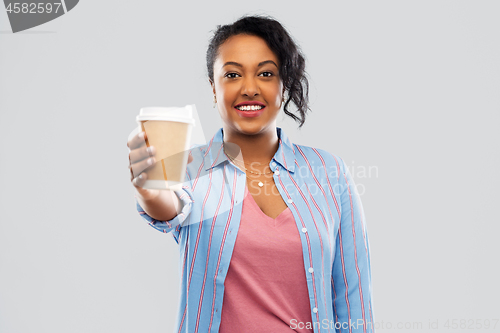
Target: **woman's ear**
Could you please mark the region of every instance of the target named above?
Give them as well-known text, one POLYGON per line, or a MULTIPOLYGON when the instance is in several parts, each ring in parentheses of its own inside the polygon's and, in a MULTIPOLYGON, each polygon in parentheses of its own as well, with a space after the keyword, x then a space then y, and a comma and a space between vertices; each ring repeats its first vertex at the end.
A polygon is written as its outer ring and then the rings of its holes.
POLYGON ((215 86, 214 82, 210 79, 209 78, 209 82, 211 86, 213 91, 213 95, 215 96, 216 94, 215 90, 215 86))

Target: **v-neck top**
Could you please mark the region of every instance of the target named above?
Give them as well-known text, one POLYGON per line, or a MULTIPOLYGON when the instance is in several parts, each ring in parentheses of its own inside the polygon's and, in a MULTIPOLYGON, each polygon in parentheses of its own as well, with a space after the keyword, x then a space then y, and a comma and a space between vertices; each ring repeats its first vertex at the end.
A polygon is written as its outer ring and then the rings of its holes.
POLYGON ((240 225, 224 286, 224 294, 219 333, 234 332, 313 332, 313 329, 299 329, 312 321, 300 236, 291 210, 287 208, 274 219, 265 214, 257 204, 249 191, 245 187, 245 196, 243 201, 242 214, 240 225))

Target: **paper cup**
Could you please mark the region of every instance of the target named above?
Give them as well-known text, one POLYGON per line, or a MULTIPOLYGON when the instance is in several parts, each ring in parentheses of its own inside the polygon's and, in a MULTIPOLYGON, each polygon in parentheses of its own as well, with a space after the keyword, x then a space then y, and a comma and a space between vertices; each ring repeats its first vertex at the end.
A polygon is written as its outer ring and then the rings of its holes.
POLYGON ((147 189, 161 189, 180 190, 184 181, 189 153, 192 129, 194 125, 193 111, 195 111, 195 105, 188 105, 184 107, 149 107, 141 108, 140 113, 136 118, 140 130, 146 132, 147 137, 146 141, 146 145, 155 147, 156 151, 155 155, 156 163, 146 171, 147 179, 143 187, 147 189))

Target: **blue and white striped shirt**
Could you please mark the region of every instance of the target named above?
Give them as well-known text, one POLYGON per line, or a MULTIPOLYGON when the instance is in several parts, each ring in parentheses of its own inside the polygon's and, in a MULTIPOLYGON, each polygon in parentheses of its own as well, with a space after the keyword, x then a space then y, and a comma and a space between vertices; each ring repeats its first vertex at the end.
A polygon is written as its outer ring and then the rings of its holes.
MULTIPOLYGON (((291 329, 311 327, 317 332, 373 332, 371 276, 369 244, 362 205, 351 175, 342 159, 323 150, 300 145, 292 144, 281 128, 277 127, 279 147, 269 165, 272 171, 275 184, 285 202, 293 214, 300 236, 312 318, 312 323, 289 322, 291 329)), ((190 150, 194 160, 187 166, 186 179, 181 190, 175 191, 183 203, 182 211, 170 221, 153 220, 137 202, 138 212, 156 229, 166 233, 171 232, 180 247, 181 295, 177 324, 177 332, 218 332, 224 293, 224 284, 239 227, 246 183, 246 174, 229 160, 223 150, 223 131, 221 127, 207 145, 198 145, 190 150)))

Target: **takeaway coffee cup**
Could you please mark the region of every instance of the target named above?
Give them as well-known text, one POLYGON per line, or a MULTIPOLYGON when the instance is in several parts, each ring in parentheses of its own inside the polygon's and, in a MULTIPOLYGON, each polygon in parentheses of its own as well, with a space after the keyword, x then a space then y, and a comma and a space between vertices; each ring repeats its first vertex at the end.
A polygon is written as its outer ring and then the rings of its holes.
POLYGON ((147 175, 147 179, 143 187, 147 189, 167 189, 176 190, 181 189, 185 174, 188 160, 191 135, 194 124, 193 112, 196 111, 195 105, 188 105, 184 107, 147 107, 141 108, 140 113, 136 119, 139 126, 139 130, 146 132, 147 137, 146 141, 146 145, 155 147, 156 151, 155 159, 156 163, 146 171, 147 175))

